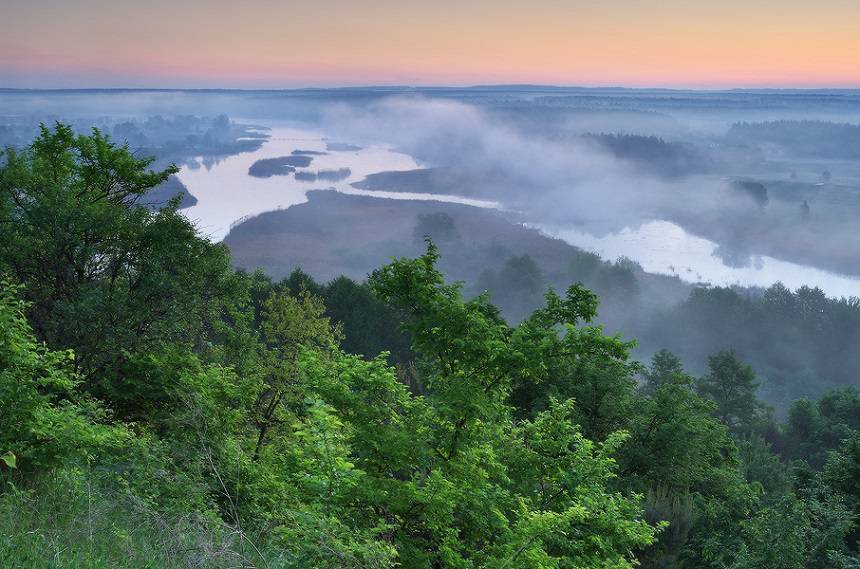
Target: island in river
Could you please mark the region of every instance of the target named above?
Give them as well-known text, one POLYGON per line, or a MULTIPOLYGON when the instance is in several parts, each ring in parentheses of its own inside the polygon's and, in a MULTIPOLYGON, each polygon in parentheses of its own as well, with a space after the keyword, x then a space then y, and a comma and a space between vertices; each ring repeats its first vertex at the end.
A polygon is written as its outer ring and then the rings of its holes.
POLYGON ((255 161, 249 168, 248 175, 260 178, 265 178, 282 175, 288 175, 296 171, 297 167, 308 167, 314 158, 305 154, 294 154, 289 156, 262 159, 255 161))

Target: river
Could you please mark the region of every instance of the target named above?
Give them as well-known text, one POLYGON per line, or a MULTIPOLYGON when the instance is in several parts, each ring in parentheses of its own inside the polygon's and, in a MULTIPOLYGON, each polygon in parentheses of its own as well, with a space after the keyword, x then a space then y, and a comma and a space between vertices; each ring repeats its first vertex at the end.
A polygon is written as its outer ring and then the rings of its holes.
MULTIPOLYGON (((180 179, 198 200, 196 205, 184 210, 204 234, 217 241, 222 240, 233 225, 252 216, 306 202, 306 192, 312 189, 334 189, 343 193, 395 199, 444 201, 480 207, 498 208, 499 203, 448 195, 360 190, 350 185, 376 172, 409 170, 422 167, 412 157, 383 144, 369 145, 359 150, 335 151, 314 157, 308 171, 350 168, 350 176, 338 182, 303 182, 290 175, 256 178, 248 174, 249 167, 258 160, 290 155, 296 149, 325 152, 327 141, 322 133, 294 128, 280 127, 271 130, 269 139, 256 151, 232 155, 205 168, 201 161, 194 167, 185 167, 179 174, 180 179)), ((680 227, 667 221, 651 221, 635 229, 628 228, 615 234, 598 237, 570 227, 552 227, 536 223, 529 225, 611 261, 623 256, 638 262, 648 272, 675 275, 688 282, 705 282, 717 285, 768 286, 779 280, 792 289, 805 285, 821 287, 829 296, 860 296, 860 279, 763 256, 757 257, 749 267, 729 267, 713 254, 717 246, 714 242, 690 234, 680 227)))
POLYGON ((363 179, 370 174, 385 171, 412 170, 420 167, 413 158, 383 145, 375 144, 356 150, 330 152, 314 156, 308 171, 350 169, 350 175, 339 182, 306 182, 297 180, 293 175, 282 175, 260 178, 249 175, 248 170, 253 163, 261 159, 288 156, 295 150, 326 151, 327 140, 321 133, 286 127, 271 129, 269 138, 258 150, 229 156, 206 168, 201 158, 194 167, 185 166, 177 176, 197 199, 197 204, 184 210, 185 214, 195 222, 200 231, 215 241, 221 241, 235 223, 261 213, 289 207, 306 201, 306 193, 313 189, 334 189, 343 193, 397 199, 416 199, 452 202, 481 207, 498 207, 497 203, 448 195, 416 194, 361 190, 351 187, 352 183, 363 179))
POLYGON ((675 275, 685 281, 707 283, 724 286, 733 285, 767 287, 778 281, 794 290, 804 285, 818 287, 833 297, 860 297, 860 279, 782 260, 767 256, 755 256, 750 266, 740 267, 727 266, 715 253, 718 245, 712 241, 690 234, 681 227, 668 221, 650 221, 635 229, 626 228, 620 232, 598 237, 573 228, 552 227, 538 224, 532 225, 545 233, 597 254, 605 259, 614 260, 623 256, 638 262, 646 272, 675 275))

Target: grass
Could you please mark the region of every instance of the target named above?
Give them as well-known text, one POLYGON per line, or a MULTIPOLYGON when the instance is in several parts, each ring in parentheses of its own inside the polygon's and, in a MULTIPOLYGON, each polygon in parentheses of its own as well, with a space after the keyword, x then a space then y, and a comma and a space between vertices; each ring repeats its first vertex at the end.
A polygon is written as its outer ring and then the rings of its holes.
POLYGON ((266 568, 270 566, 241 534, 215 520, 189 516, 168 517, 155 512, 123 491, 111 491, 92 483, 89 478, 77 471, 60 470, 27 485, 24 490, 8 485, 0 495, 0 567, 28 569, 91 569, 266 568))

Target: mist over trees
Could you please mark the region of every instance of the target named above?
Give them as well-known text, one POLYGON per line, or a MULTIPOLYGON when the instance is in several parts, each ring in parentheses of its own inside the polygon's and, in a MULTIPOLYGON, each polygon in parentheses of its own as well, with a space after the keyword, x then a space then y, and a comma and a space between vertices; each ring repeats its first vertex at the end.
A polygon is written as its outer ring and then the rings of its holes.
POLYGON ((656 136, 649 136, 626 134, 608 134, 604 133, 594 134, 585 134, 586 139, 594 142, 607 149, 615 156, 632 162, 644 169, 657 175, 672 178, 704 173, 712 168, 706 155, 691 144, 678 142, 668 142, 656 136))
POLYGON ((733 140, 749 143, 763 143, 776 146, 797 156, 833 158, 860 158, 860 125, 827 121, 802 121, 780 120, 761 122, 742 122, 733 124, 728 132, 727 137, 733 140))
POLYGON ((717 351, 732 349, 761 375, 761 394, 782 416, 796 397, 817 397, 830 388, 857 384, 855 343, 860 339, 860 306, 855 298, 830 298, 820 289, 805 286, 792 291, 778 283, 765 289, 690 285, 677 278, 646 273, 639 265, 624 257, 611 262, 516 224, 497 213, 462 206, 339 195, 333 192, 312 192, 307 203, 282 211, 267 213, 237 226, 226 239, 238 267, 261 268, 276 278, 286 277, 296 266, 323 282, 344 274, 359 282, 376 266, 392 256, 420 255, 424 237, 430 236, 441 252, 440 268, 449 279, 464 281, 464 295, 471 298, 485 291, 509 322, 519 322, 542 304, 543 295, 550 286, 560 291, 571 282, 581 282, 601 298, 597 319, 609 331, 637 338, 636 356, 645 360, 664 347, 681 357, 684 364, 697 373, 705 373, 707 358, 717 351), (295 240, 304 243, 302 248, 288 247, 295 240))
POLYGON ((751 119, 840 113, 847 120, 856 120, 860 106, 855 97, 767 94, 581 92, 563 104, 545 105, 536 92, 494 91, 495 99, 481 92, 427 98, 393 97, 370 104, 339 107, 324 125, 347 137, 385 141, 419 159, 426 168, 404 172, 376 172, 355 186, 361 189, 419 192, 469 197, 498 202, 521 213, 522 220, 538 225, 571 228, 597 237, 632 230, 655 220, 664 220, 716 245, 719 258, 731 268, 752 267, 761 256, 853 276, 858 275, 856 234, 857 168, 850 160, 784 152, 769 143, 727 135, 739 115, 751 119), (804 200, 814 213, 799 224, 804 200), (634 109, 648 114, 648 120, 627 114, 634 109), (539 120, 550 108, 553 120, 539 120), (625 109, 620 120, 615 105, 625 109))

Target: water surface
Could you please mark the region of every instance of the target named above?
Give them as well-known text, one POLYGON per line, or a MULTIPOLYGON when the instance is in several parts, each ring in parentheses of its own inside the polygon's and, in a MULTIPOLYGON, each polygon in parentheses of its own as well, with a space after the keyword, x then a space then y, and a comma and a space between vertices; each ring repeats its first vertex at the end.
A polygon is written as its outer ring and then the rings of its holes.
MULTIPOLYGON (((348 194, 395 199, 445 201, 480 207, 499 208, 499 203, 456 196, 419 193, 375 191, 353 188, 351 184, 377 172, 411 170, 422 167, 412 157, 381 144, 365 146, 356 150, 334 151, 315 156, 306 171, 349 169, 350 175, 337 182, 308 182, 296 180, 293 174, 260 178, 250 176, 247 169, 259 159, 288 156, 295 150, 326 152, 327 141, 322 133, 293 128, 274 128, 268 141, 258 150, 231 156, 214 163, 183 168, 178 176, 199 202, 184 211, 198 226, 202 232, 215 240, 222 240, 233 225, 249 217, 306 202, 306 192, 312 189, 329 188, 348 194)), ((779 280, 792 289, 805 285, 821 287, 829 296, 860 296, 860 279, 765 256, 757 256, 749 267, 729 267, 713 254, 718 244, 690 233, 669 221, 651 221, 635 229, 627 228, 617 233, 598 237, 575 228, 550 226, 538 223, 529 225, 610 260, 623 256, 638 262, 647 272, 674 275, 688 282, 704 282, 717 285, 769 286, 779 280)))
POLYGON ((610 260, 627 257, 639 263, 646 272, 675 275, 686 281, 708 283, 721 286, 734 285, 767 287, 779 281, 793 290, 805 285, 819 287, 832 297, 860 297, 860 279, 782 260, 767 256, 756 256, 749 267, 728 267, 715 253, 717 243, 691 234, 676 224, 666 221, 650 221, 635 229, 626 228, 620 232, 598 237, 576 229, 534 225, 544 232, 610 260))
POLYGON ((349 169, 350 175, 337 182, 305 182, 296 180, 293 174, 259 178, 248 175, 249 166, 262 159, 288 156, 295 150, 307 150, 325 152, 327 141, 321 133, 291 128, 273 128, 269 139, 256 151, 237 154, 204 166, 201 158, 194 167, 184 167, 178 176, 198 202, 184 211, 203 233, 218 242, 224 238, 232 225, 252 216, 306 202, 306 192, 312 189, 334 189, 343 193, 397 199, 416 199, 453 202, 482 207, 497 207, 496 203, 453 196, 360 190, 349 185, 375 172, 409 170, 420 167, 412 157, 380 144, 366 146, 356 150, 334 151, 314 156, 306 171, 349 169))

